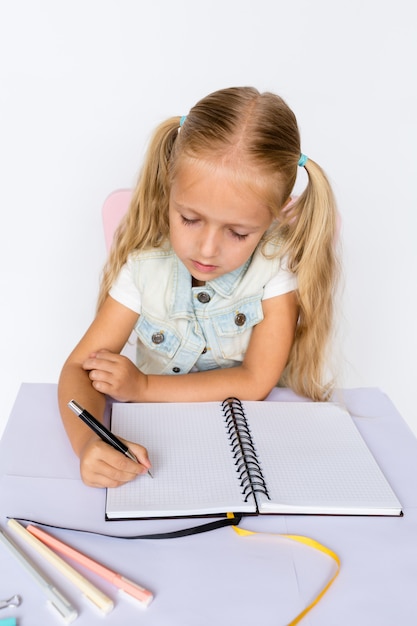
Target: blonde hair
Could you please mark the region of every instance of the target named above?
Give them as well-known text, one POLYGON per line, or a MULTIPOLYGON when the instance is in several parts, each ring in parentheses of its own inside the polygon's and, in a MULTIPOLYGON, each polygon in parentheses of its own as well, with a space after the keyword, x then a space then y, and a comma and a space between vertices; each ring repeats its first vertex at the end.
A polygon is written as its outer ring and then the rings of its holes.
POLYGON ((260 93, 252 87, 237 87, 217 91, 202 99, 192 108, 179 132, 180 117, 172 117, 159 126, 152 137, 143 167, 127 214, 118 228, 108 260, 103 272, 98 307, 102 304, 116 276, 132 251, 161 246, 169 237, 168 207, 170 187, 182 158, 208 159, 217 162, 221 159, 235 162, 237 173, 242 164, 243 176, 255 169, 265 183, 265 200, 275 219, 276 227, 269 231, 264 241, 278 238, 282 243, 280 254, 287 256, 289 269, 297 275, 298 285, 299 316, 294 340, 287 366, 281 380, 299 394, 318 400, 328 399, 333 383, 326 380, 327 351, 333 327, 335 290, 338 273, 338 262, 335 250, 337 215, 334 197, 326 176, 318 164, 309 158, 304 167, 308 176, 306 188, 288 210, 287 205, 295 184, 300 153, 300 138, 295 115, 280 97, 271 93, 260 93))

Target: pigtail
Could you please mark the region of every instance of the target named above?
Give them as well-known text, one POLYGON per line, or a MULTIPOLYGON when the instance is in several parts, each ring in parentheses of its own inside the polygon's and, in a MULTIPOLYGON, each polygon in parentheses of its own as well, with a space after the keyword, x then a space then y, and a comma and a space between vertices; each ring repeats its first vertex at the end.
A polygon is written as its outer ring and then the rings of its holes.
POLYGON ((339 271, 339 266, 336 252, 337 242, 337 214, 335 200, 327 178, 322 169, 310 158, 305 166, 308 176, 307 187, 291 208, 287 221, 284 251, 288 256, 288 266, 298 277, 299 318, 296 330, 295 339, 283 380, 297 392, 316 400, 328 399, 334 381, 326 379, 326 366, 328 366, 328 345, 332 335, 334 316, 335 288, 339 271))
POLYGON ((158 247, 168 238, 169 229, 168 216, 169 190, 169 161, 178 133, 180 117, 173 117, 160 124, 152 136, 147 152, 146 158, 133 193, 129 209, 116 231, 108 259, 103 271, 98 301, 98 309, 102 305, 118 273, 132 251, 158 247))

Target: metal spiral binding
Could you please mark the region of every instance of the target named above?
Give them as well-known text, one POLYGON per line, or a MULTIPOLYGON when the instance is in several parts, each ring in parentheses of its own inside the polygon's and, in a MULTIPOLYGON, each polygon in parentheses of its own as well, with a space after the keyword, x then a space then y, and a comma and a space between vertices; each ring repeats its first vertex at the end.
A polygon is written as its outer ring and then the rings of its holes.
POLYGON ((256 450, 247 421, 242 404, 237 398, 230 397, 223 401, 222 406, 227 430, 234 459, 245 503, 251 494, 253 495, 257 492, 264 494, 269 500, 270 498, 257 456, 256 450))

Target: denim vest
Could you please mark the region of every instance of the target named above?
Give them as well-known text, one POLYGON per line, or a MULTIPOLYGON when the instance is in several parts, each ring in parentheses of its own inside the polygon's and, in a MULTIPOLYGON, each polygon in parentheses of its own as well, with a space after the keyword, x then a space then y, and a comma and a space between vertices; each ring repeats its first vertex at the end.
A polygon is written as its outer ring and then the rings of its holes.
MULTIPOLYGON (((208 282, 202 287, 192 287, 191 276, 187 269, 170 248, 159 248, 138 253, 133 266, 133 279, 141 295, 141 313, 135 328, 137 335, 137 366, 144 374, 184 374, 193 369, 204 370, 237 366, 243 361, 249 342, 253 327, 263 320, 262 299, 265 284, 279 271, 280 259, 276 256, 267 259, 258 248, 251 258, 241 267, 227 274, 208 282)), ((274 244, 267 244, 267 254, 276 254, 279 248, 274 244)))

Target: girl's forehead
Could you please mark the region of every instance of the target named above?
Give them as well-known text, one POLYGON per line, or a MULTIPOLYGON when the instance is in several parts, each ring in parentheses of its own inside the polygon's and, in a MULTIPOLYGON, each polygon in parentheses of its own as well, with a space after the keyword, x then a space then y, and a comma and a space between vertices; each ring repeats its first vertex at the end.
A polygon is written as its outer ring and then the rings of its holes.
POLYGON ((235 189, 238 195, 249 195, 264 205, 270 207, 281 202, 281 192, 282 186, 279 175, 272 175, 264 170, 259 166, 253 164, 235 154, 237 158, 233 159, 228 155, 211 155, 203 158, 183 157, 177 162, 172 181, 172 190, 185 192, 195 186, 204 183, 215 186, 224 185, 235 189))
POLYGON ((241 158, 233 159, 225 155, 219 156, 214 155, 206 158, 184 157, 180 159, 175 168, 175 172, 173 178, 173 182, 179 182, 183 184, 194 180, 198 180, 205 177, 227 182, 239 186, 249 186, 255 189, 264 189, 270 177, 258 166, 253 165, 241 158))

